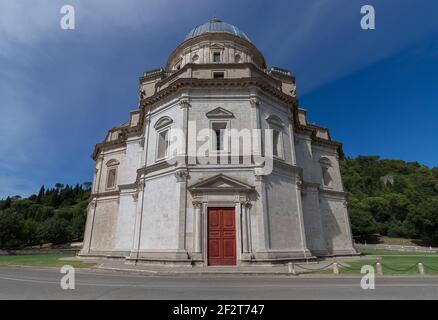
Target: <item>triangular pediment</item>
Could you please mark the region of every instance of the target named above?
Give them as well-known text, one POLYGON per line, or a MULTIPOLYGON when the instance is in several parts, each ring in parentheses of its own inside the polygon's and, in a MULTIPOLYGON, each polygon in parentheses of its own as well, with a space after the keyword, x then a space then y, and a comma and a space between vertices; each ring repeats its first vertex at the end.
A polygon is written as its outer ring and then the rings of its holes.
POLYGON ((210 49, 223 49, 225 48, 224 45, 218 43, 214 43, 210 45, 210 49))
POLYGON ((218 107, 206 113, 206 116, 209 118, 230 118, 234 117, 234 114, 231 112, 221 107, 218 107))
POLYGON ((197 183, 189 187, 189 190, 194 191, 207 191, 211 190, 218 191, 249 191, 254 189, 254 187, 235 179, 222 174, 218 174, 218 175, 208 178, 197 183))

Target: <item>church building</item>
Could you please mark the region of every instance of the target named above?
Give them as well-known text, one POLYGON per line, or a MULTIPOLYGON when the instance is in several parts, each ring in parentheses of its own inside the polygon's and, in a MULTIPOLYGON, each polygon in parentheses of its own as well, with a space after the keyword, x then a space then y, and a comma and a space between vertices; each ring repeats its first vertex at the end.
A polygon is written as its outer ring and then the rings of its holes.
POLYGON ((342 153, 341 144, 331 139, 328 129, 308 122, 305 110, 298 106, 295 78, 289 71, 278 67, 267 67, 264 56, 245 34, 235 26, 215 18, 190 31, 170 55, 164 68, 145 72, 139 79, 139 104, 130 114, 127 122, 108 131, 104 140, 96 145, 92 156, 95 162, 91 199, 87 211, 87 220, 81 256, 124 259, 126 263, 160 264, 190 266, 239 265, 271 265, 330 256, 355 254, 339 164, 342 153), (178 153, 171 152, 175 132, 181 133, 178 153), (250 140, 229 135, 232 130, 251 134, 250 140), (244 146, 252 145, 250 154, 242 152, 244 146), (233 142, 246 141, 233 150, 233 142), (205 142, 199 135, 207 131, 205 142), (207 154, 208 162, 197 154, 207 154))

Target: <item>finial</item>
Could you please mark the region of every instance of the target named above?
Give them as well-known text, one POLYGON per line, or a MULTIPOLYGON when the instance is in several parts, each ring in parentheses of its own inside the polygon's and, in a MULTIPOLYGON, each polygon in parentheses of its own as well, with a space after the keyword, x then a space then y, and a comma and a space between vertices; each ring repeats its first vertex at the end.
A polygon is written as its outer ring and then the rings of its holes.
POLYGON ((213 17, 210 21, 210 23, 219 23, 223 21, 216 17, 213 17))

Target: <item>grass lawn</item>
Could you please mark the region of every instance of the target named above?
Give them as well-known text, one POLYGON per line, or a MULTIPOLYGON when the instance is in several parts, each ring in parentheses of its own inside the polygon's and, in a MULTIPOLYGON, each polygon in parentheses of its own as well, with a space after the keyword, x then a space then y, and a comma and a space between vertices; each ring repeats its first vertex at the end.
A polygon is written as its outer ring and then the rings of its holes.
MULTIPOLYGON (((363 265, 371 265, 375 267, 376 262, 379 260, 382 265, 384 275, 414 275, 419 274, 417 263, 422 262, 424 266, 426 275, 438 275, 438 253, 403 252, 384 250, 369 250, 361 252, 363 256, 360 260, 348 262, 340 262, 341 265, 350 266, 347 268, 340 267, 340 274, 360 274, 360 270, 363 265)), ((330 266, 330 270, 325 270, 320 273, 327 274, 334 274, 330 266)))
POLYGON ((65 265, 70 265, 76 268, 83 268, 92 267, 95 263, 89 263, 76 260, 60 260, 63 258, 68 258, 76 256, 71 253, 63 253, 61 254, 54 254, 32 255, 1 256, 0 257, 0 266, 24 266, 47 267, 61 267, 65 265))

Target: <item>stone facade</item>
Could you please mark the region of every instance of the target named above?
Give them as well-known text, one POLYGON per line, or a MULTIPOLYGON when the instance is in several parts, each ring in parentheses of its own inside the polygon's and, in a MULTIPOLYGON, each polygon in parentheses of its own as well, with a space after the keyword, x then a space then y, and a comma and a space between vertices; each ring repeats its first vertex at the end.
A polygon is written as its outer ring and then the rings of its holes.
MULTIPOLYGON (((235 219, 234 246, 237 264, 271 264, 323 256, 355 254, 339 165, 342 144, 331 140, 328 129, 307 123, 305 110, 298 107, 294 77, 288 71, 278 68, 266 69, 264 57, 242 32, 235 27, 215 19, 193 30, 186 39, 170 56, 165 68, 144 73, 140 80, 139 91, 140 101, 138 109, 131 112, 129 121, 121 126, 110 130, 102 143, 97 144, 93 156, 95 167, 91 200, 89 206, 82 256, 97 256, 125 259, 127 263, 151 263, 207 266, 210 249, 208 213, 210 208, 234 207, 235 219), (274 129, 276 133, 272 172, 265 174, 251 154, 249 162, 203 163, 190 158, 190 151, 202 148, 202 141, 186 139, 180 156, 171 161, 168 151, 168 130, 178 129, 187 135, 193 122, 196 126, 195 133, 218 125, 237 130, 274 129)), ((217 141, 208 153, 221 152, 217 141)), ((268 143, 263 135, 257 141, 262 146, 268 143)))

